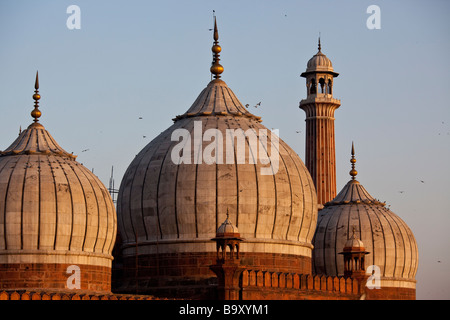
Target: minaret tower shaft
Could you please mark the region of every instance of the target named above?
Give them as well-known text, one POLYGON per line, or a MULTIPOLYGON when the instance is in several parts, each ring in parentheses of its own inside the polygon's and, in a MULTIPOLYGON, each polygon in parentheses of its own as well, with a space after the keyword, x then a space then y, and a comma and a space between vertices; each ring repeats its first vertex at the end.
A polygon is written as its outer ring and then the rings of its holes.
POLYGON ((321 51, 320 37, 319 40, 318 53, 311 58, 308 62, 306 71, 300 75, 306 79, 307 98, 300 101, 299 107, 306 112, 306 145, 305 162, 314 182, 316 189, 319 208, 327 202, 332 200, 336 195, 336 178, 335 147, 334 112, 340 105, 340 100, 333 99, 333 81, 339 74, 334 72, 331 61, 321 51))

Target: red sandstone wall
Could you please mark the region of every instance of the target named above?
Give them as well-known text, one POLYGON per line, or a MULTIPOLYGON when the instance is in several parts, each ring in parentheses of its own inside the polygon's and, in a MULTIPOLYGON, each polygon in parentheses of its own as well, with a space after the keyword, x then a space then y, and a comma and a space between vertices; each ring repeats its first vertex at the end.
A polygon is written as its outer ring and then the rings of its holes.
POLYGON ((342 300, 359 299, 360 295, 359 288, 359 282, 355 279, 349 278, 306 275, 302 275, 293 273, 282 273, 269 271, 265 272, 258 270, 245 270, 242 275, 242 300, 311 300, 338 299, 342 300))
MULTIPOLYGON (((0 264, 0 290, 11 290, 32 288, 41 289, 67 289, 67 280, 73 274, 66 271, 70 264, 39 264, 0 264)), ((98 266, 86 265, 77 265, 80 269, 80 290, 84 290, 94 292, 111 292, 111 268, 98 266)))
POLYGON ((41 291, 0 291, 0 300, 158 300, 153 297, 149 296, 124 295, 106 294, 91 294, 85 293, 63 292, 41 291))
POLYGON ((403 288, 385 287, 386 288, 374 289, 366 289, 366 299, 369 300, 416 300, 416 290, 414 289, 403 288))
MULTIPOLYGON (((121 277, 114 277, 113 292, 129 292, 143 294, 149 294, 166 297, 188 297, 192 299, 216 299, 217 293, 216 289, 217 281, 216 275, 210 270, 210 266, 216 263, 217 253, 175 253, 171 254, 149 255, 134 257, 125 257, 121 258, 122 269, 113 271, 120 273, 121 277)), ((281 272, 311 273, 311 258, 280 254, 248 253, 240 253, 241 264, 250 267, 259 269, 264 268, 281 272)))
POLYGON ((353 278, 336 277, 320 275, 310 275, 290 273, 282 273, 273 271, 247 270, 242 273, 241 290, 241 300, 333 300, 337 299, 342 300, 353 300, 362 298, 368 300, 416 300, 415 289, 399 288, 391 288, 369 289, 365 287, 365 279, 362 283, 363 285, 362 289, 360 280, 353 278))
MULTIPOLYGON (((248 268, 242 273, 238 293, 240 300, 295 300, 336 299, 343 300, 364 298, 370 300, 415 299, 415 289, 391 288, 373 289, 361 288, 358 279, 351 278, 311 275, 311 261, 307 258, 300 258, 287 255, 265 254, 248 254, 241 254, 241 264, 248 268), (262 265, 267 269, 261 269, 262 265)), ((138 256, 138 270, 136 270, 136 257, 124 258, 123 263, 124 267, 121 271, 124 277, 119 277, 113 292, 121 293, 148 294, 161 297, 196 299, 217 299, 217 277, 208 267, 216 262, 216 253, 195 253, 178 254, 161 254, 157 260, 155 256, 138 256)))

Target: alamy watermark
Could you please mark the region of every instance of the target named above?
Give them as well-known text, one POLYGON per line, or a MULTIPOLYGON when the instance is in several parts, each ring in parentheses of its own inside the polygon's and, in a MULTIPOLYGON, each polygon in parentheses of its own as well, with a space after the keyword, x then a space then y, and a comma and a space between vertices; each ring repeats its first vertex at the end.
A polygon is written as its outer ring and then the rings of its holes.
POLYGON ((79 6, 75 5, 71 5, 67 7, 66 12, 68 14, 72 14, 67 18, 66 22, 66 25, 69 30, 80 29, 81 29, 81 10, 79 6))
POLYGON ((171 141, 179 141, 173 148, 171 154, 171 159, 174 164, 199 164, 203 163, 208 164, 262 164, 260 175, 274 175, 278 172, 279 166, 279 142, 278 129, 272 130, 269 135, 267 129, 257 129, 251 128, 245 131, 241 128, 231 129, 226 129, 224 133, 220 130, 215 128, 209 128, 203 132, 203 126, 202 121, 194 121, 193 136, 189 130, 182 128, 176 129, 172 132, 171 141), (203 147, 203 142, 207 142, 207 146, 203 147))
POLYGON ((368 18, 367 17, 366 24, 367 28, 371 30, 376 29, 381 29, 381 10, 379 6, 377 5, 371 5, 367 8, 366 13, 371 14, 368 18))
POLYGON ((81 271, 79 266, 75 265, 71 265, 67 267, 66 273, 71 275, 67 278, 66 285, 67 289, 80 289, 81 287, 81 271))
POLYGON ((381 273, 380 269, 381 268, 376 265, 369 265, 366 270, 366 274, 370 274, 370 275, 366 282, 366 287, 369 289, 380 289, 381 287, 381 273))
MULTIPOLYGON (((77 29, 77 30, 81 29, 81 8, 77 5, 71 5, 66 8, 66 13, 71 15, 66 19, 66 25, 69 30, 77 29)), ((377 29, 381 29, 381 8, 377 5, 371 5, 366 8, 366 13, 371 14, 366 21, 366 25, 368 29, 372 30, 377 29)))

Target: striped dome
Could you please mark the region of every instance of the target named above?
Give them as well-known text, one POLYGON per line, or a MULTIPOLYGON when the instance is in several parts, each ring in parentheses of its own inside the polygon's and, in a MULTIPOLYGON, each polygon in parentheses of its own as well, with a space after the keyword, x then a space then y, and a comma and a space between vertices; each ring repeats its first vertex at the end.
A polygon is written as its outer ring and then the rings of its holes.
POLYGON ((363 242, 355 237, 355 234, 353 234, 353 236, 349 239, 346 242, 344 246, 344 252, 346 248, 350 249, 354 248, 365 249, 363 242))
POLYGON ((320 51, 310 59, 307 64, 307 72, 312 71, 333 71, 333 68, 331 60, 324 54, 320 51))
POLYGON ((42 113, 39 109, 40 96, 38 74, 36 74, 35 91, 33 97, 35 104, 31 114, 35 122, 28 126, 5 151, 0 151, 0 278, 3 289, 16 290, 36 288, 48 290, 68 290, 78 289, 88 292, 111 292, 111 283, 112 251, 115 244, 117 221, 114 205, 106 188, 94 174, 75 160, 76 156, 64 150, 38 120, 42 113))
POLYGON ((115 209, 108 191, 99 179, 89 170, 75 160, 76 156, 63 150, 41 123, 32 123, 5 151, 0 152, 0 263, 14 262, 41 263, 73 263, 111 266, 113 248, 116 232, 116 218, 115 209))
POLYGON ((340 74, 334 72, 333 66, 331 61, 325 54, 321 52, 321 48, 320 41, 319 39, 319 46, 318 51, 307 63, 307 67, 305 72, 303 72, 301 76, 306 77, 307 75, 319 73, 323 73, 330 74, 336 77, 340 74))
POLYGON ((337 254, 342 251, 353 229, 359 230, 356 235, 361 240, 369 254, 366 255, 366 266, 375 265, 380 268, 383 286, 392 287, 406 287, 415 288, 415 277, 418 265, 418 249, 413 233, 403 220, 387 208, 385 204, 373 198, 357 180, 350 180, 338 195, 319 212, 317 227, 313 242, 314 246, 314 268, 316 273, 330 275, 344 275, 344 260, 337 254))
POLYGON ((229 220, 228 216, 227 215, 227 219, 221 224, 217 230, 216 235, 216 237, 221 237, 231 235, 240 236, 238 228, 229 220))
POLYGON ((137 155, 128 168, 121 183, 118 199, 118 223, 124 246, 124 254, 134 254, 137 239, 141 252, 152 253, 157 251, 170 253, 185 251, 188 243, 191 252, 215 252, 215 246, 210 240, 226 217, 227 212, 246 241, 241 245, 243 252, 283 253, 311 257, 311 243, 317 219, 317 203, 315 189, 308 171, 298 155, 283 141, 279 138, 279 167, 275 169, 273 163, 264 164, 256 158, 262 153, 270 159, 269 150, 264 151, 263 140, 271 141, 274 134, 261 124, 260 118, 247 111, 223 80, 212 80, 200 94, 188 111, 174 119, 175 123, 152 141, 137 155), (203 155, 212 144, 196 134, 196 130, 205 133, 209 130, 217 130, 223 138, 223 163, 208 163, 204 160, 196 164, 190 156, 190 163, 174 163, 171 156, 175 147, 180 144, 179 139, 172 139, 173 132, 182 129, 192 137, 189 149, 203 155), (247 150, 242 152, 233 142, 232 150, 227 150, 225 142, 230 130, 235 133, 255 132, 255 140, 242 140, 247 150), (231 157, 232 163, 225 163, 226 157, 231 157), (242 154, 244 163, 237 163, 242 154), (270 174, 261 173, 265 168, 270 174))

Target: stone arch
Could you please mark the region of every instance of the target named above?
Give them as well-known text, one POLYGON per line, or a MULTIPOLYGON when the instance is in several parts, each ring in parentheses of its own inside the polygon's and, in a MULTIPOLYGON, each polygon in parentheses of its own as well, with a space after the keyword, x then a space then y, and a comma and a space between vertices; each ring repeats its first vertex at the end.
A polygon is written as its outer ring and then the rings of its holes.
POLYGON ((317 93, 316 82, 315 78, 313 78, 310 80, 310 84, 309 93, 311 94, 315 94, 317 93))
POLYGON ((325 80, 322 76, 319 80, 319 82, 321 93, 325 93, 325 80))

